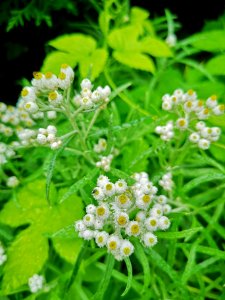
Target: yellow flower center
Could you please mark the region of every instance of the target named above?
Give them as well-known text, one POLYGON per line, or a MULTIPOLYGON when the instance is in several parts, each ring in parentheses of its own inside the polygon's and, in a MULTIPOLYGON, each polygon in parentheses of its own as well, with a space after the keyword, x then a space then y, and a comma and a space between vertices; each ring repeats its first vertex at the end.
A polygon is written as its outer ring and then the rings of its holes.
POLYGON ((156 226, 157 223, 156 220, 151 220, 150 223, 151 226, 156 226))
POLYGON ((29 93, 29 91, 28 90, 24 88, 21 93, 22 98, 23 97, 26 97, 29 93))
POLYGON ((105 208, 103 207, 98 207, 96 211, 97 213, 97 215, 102 216, 104 216, 105 212, 105 208))
POLYGON ((179 124, 181 127, 185 126, 186 122, 186 121, 182 119, 183 120, 179 120, 179 124))
POLYGON ((45 75, 46 78, 48 79, 52 78, 53 74, 51 72, 47 72, 45 75))
POLYGON ((128 198, 125 194, 121 194, 118 198, 119 202, 122 204, 126 204, 128 200, 128 198))
POLYGON ((68 68, 68 64, 62 64, 61 67, 63 69, 67 69, 68 68))
POLYGON ((42 77, 43 76, 41 72, 33 72, 33 75, 36 80, 40 80, 42 77))
POLYGON ((127 222, 127 218, 124 216, 119 216, 117 219, 117 223, 120 225, 125 225, 127 222))
POLYGON ((154 238, 150 237, 152 238, 149 238, 149 243, 152 244, 154 243, 154 238))
POLYGON ((117 249, 117 245, 116 241, 110 241, 109 244, 109 248, 112 250, 116 250, 117 249))
POLYGON ((186 104, 188 108, 191 108, 192 106, 192 102, 190 101, 189 100, 186 104))
POLYGON ((210 97, 212 101, 216 101, 217 100, 217 96, 215 95, 213 95, 210 97))
POLYGON ((131 250, 129 247, 125 247, 123 250, 123 252, 125 255, 129 255, 131 251, 131 250))
POLYGON ((148 195, 144 195, 142 198, 143 202, 145 203, 149 203, 151 199, 152 198, 148 195))
POLYGON ((66 79, 66 74, 64 72, 60 72, 58 76, 59 79, 64 80, 66 79))
POLYGON ((135 224, 131 226, 131 233, 134 234, 138 234, 140 230, 139 225, 137 224, 135 224))
POLYGON ((110 184, 106 184, 106 189, 107 191, 111 191, 112 189, 112 185, 110 184))
POLYGON ((207 115, 209 113, 209 109, 207 108, 205 108, 203 112, 203 114, 207 115))
POLYGON ((98 242, 101 243, 103 242, 103 237, 101 236, 99 237, 98 238, 98 242))
POLYGON ((188 90, 187 94, 188 92, 188 95, 192 96, 194 93, 195 92, 191 89, 189 90, 188 90))
POLYGON ((56 92, 53 92, 49 93, 49 99, 52 100, 56 100, 57 96, 57 93, 56 92))

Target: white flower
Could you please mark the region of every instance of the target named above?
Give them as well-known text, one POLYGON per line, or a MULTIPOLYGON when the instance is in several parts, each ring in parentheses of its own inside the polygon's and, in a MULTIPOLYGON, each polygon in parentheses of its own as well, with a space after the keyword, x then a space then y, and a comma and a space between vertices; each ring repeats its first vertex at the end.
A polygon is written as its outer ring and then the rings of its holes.
POLYGON ((7 181, 7 186, 11 188, 13 188, 17 186, 18 186, 19 182, 18 178, 16 176, 12 176, 8 178, 7 181))
POLYGON ((56 119, 57 115, 56 111, 47 111, 47 118, 50 120, 56 119))
POLYGON ((44 88, 48 90, 53 90, 57 89, 58 85, 58 81, 57 76, 51 73, 52 72, 49 72, 45 73, 43 81, 44 88))
POLYGON ((60 148, 62 144, 62 142, 63 141, 60 140, 56 141, 50 144, 50 148, 53 150, 56 150, 60 148))
POLYGON ((86 214, 83 218, 83 221, 84 225, 89 226, 95 225, 94 224, 95 220, 94 215, 89 213, 90 214, 86 214))
POLYGON ((210 115, 210 110, 207 108, 205 108, 203 109, 197 113, 197 116, 199 120, 203 120, 208 118, 210 115))
POLYGON ((190 134, 189 139, 191 142, 196 143, 199 141, 200 137, 200 135, 196 132, 192 132, 194 133, 190 134))
POLYGON ((154 231, 158 229, 158 219, 155 217, 150 217, 146 219, 144 223, 146 228, 151 231, 154 231))
POLYGON ((120 247, 120 254, 125 257, 127 257, 131 255, 134 251, 134 247, 132 243, 128 240, 123 240, 120 247))
POLYGON ((95 237, 95 241, 96 243, 100 248, 105 246, 108 240, 109 234, 107 232, 103 231, 99 232, 98 232, 95 237))
POLYGON ((174 47, 176 45, 177 39, 176 35, 172 33, 170 34, 166 37, 165 43, 166 42, 167 43, 169 47, 174 47))
POLYGON ((38 112, 39 109, 38 105, 34 102, 27 102, 24 104, 24 108, 27 112, 31 113, 35 113, 38 112))
POLYGON ((95 187, 92 192, 92 197, 93 195, 94 199, 100 201, 104 199, 105 197, 105 195, 102 188, 100 187, 95 187))
POLYGON ((170 100, 166 100, 164 101, 163 101, 162 105, 162 109, 168 111, 170 111, 172 108, 172 104, 171 100, 169 101, 170 100))
POLYGON ((91 81, 87 78, 86 78, 82 80, 81 84, 80 84, 82 89, 85 89, 86 88, 91 90, 92 89, 92 85, 91 81))
POLYGON ((48 94, 48 99, 49 103, 53 106, 58 106, 62 103, 63 99, 63 96, 59 93, 57 92, 59 91, 54 91, 48 94))
POLYGON ((127 194, 123 193, 124 194, 120 194, 120 195, 115 197, 115 201, 116 205, 120 208, 126 209, 130 207, 131 207, 132 203, 131 199, 129 198, 127 194))
POLYGON ((126 227, 129 221, 129 215, 127 213, 121 212, 117 212, 115 215, 115 221, 116 225, 120 226, 121 227, 126 227))
POLYGON ((94 231, 92 230, 87 229, 83 231, 80 231, 79 236, 80 236, 86 240, 91 240, 94 236, 94 231))
POLYGON ((135 221, 130 221, 126 228, 126 234, 129 236, 138 236, 141 232, 141 228, 139 222, 135 221))
POLYGON ((206 150, 210 147, 210 141, 206 139, 200 139, 198 143, 198 147, 201 149, 206 150))
POLYGON ((187 129, 188 125, 188 120, 184 118, 180 118, 176 121, 176 125, 178 129, 183 130, 187 129))
POLYGON ((199 121, 198 123, 197 121, 195 128, 200 131, 204 128, 206 127, 206 126, 205 122, 201 121, 199 121))
POLYGON ((51 125, 49 125, 46 130, 47 130, 47 133, 50 134, 54 134, 54 136, 57 132, 57 128, 55 126, 51 125))
POLYGON ((146 211, 140 211, 136 214, 135 219, 136 221, 141 222, 145 221, 146 217, 146 211))
POLYGON ((80 100, 80 106, 86 109, 91 108, 93 105, 93 103, 90 97, 86 96, 84 98, 83 96, 80 100))
POLYGON ((105 151, 107 147, 107 141, 105 139, 101 138, 102 139, 99 139, 97 144, 94 145, 94 150, 96 153, 100 153, 105 151))
POLYGON ((115 194, 115 187, 113 183, 109 182, 107 182, 103 187, 103 191, 105 195, 110 197, 111 196, 115 194))
POLYGON ((104 225, 104 221, 97 219, 94 221, 94 227, 97 231, 98 230, 102 229, 104 225))
POLYGON ((126 181, 122 179, 121 179, 117 181, 116 180, 115 187, 116 193, 124 193, 127 189, 128 186, 127 185, 126 181))
POLYGON ((165 204, 167 201, 167 197, 164 195, 159 195, 156 199, 159 204, 165 204))
POLYGON ((143 237, 143 241, 145 245, 145 246, 149 247, 153 247, 156 243, 157 245, 157 238, 153 233, 149 232, 148 232, 144 234, 143 237))
POLYGON ((213 113, 216 115, 223 115, 225 110, 225 105, 223 104, 221 105, 219 105, 213 108, 213 113))
POLYGON ((107 245, 108 251, 113 253, 114 252, 118 250, 120 246, 121 242, 120 238, 116 235, 110 235, 107 241, 107 245))
POLYGON ((105 184, 109 182, 109 178, 108 177, 104 175, 100 175, 97 180, 97 186, 98 186, 102 188, 106 185, 105 184))
POLYGON ((21 95, 22 99, 26 102, 34 102, 36 99, 36 95, 35 88, 31 87, 26 87, 22 89, 21 95))
POLYGON ((217 96, 215 95, 213 95, 209 97, 206 101, 206 103, 207 107, 212 108, 216 107, 217 105, 217 96))
POLYGON ((172 209, 170 205, 168 204, 164 204, 162 208, 163 208, 163 213, 167 214, 171 212, 172 209))
POLYGON ((35 293, 42 289, 44 284, 44 277, 40 275, 36 274, 34 274, 30 279, 29 277, 28 283, 30 290, 33 293, 35 293))
POLYGON ((162 216, 163 212, 163 207, 162 205, 157 203, 157 204, 154 205, 150 211, 150 215, 153 217, 158 217, 162 216))
POLYGON ((94 214, 96 211, 96 206, 92 204, 89 204, 86 208, 87 215, 88 214, 94 214))
POLYGON ((76 231, 81 232, 87 229, 86 228, 86 227, 83 221, 81 220, 77 221, 76 221, 74 225, 76 231))
POLYGON ((47 142, 47 137, 43 134, 38 134, 37 137, 37 142, 42 145, 45 145, 47 142))
POLYGON ((106 204, 102 204, 98 206, 97 205, 96 212, 96 217, 100 219, 100 220, 104 220, 108 218, 109 216, 110 210, 109 212, 109 208, 106 204))
POLYGON ((163 216, 159 218, 158 221, 158 225, 159 229, 165 230, 169 228, 170 226, 170 220, 165 216, 163 216))
POLYGON ((147 209, 151 203, 152 201, 152 196, 148 194, 143 194, 137 198, 136 201, 136 206, 141 209, 147 209))

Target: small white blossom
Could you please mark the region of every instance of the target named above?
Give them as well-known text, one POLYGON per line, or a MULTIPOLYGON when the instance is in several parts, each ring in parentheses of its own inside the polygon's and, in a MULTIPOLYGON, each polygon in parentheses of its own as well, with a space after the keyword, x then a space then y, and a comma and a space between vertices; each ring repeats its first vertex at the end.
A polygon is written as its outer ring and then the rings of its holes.
POLYGON ((19 185, 19 181, 17 177, 16 176, 12 176, 8 178, 7 181, 7 186, 11 188, 14 188, 19 185))
POLYGON ((36 274, 34 274, 30 279, 29 277, 28 283, 30 290, 33 293, 35 293, 39 291, 43 288, 44 282, 44 277, 40 275, 36 274))

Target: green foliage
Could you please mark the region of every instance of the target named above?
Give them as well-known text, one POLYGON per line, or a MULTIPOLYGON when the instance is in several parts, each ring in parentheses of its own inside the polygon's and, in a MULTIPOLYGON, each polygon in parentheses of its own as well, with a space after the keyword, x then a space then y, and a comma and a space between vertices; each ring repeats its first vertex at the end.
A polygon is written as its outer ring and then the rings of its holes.
MULTIPOLYGON (((78 219, 82 216, 83 206, 79 197, 70 197, 63 204, 52 207, 48 205, 45 196, 45 181, 38 181, 30 183, 19 190, 16 196, 16 201, 13 199, 6 204, 0 214, 0 222, 13 227, 17 227, 24 224, 30 224, 29 227, 21 232, 12 243, 9 249, 7 266, 4 270, 3 285, 3 289, 6 294, 13 292, 24 284, 27 284, 28 280, 32 275, 41 271, 48 257, 48 241, 46 235, 53 234, 66 226, 73 224, 74 220, 78 219), (76 204, 76 211, 69 209, 76 204)), ((81 245, 81 241, 75 235, 71 237, 62 237, 55 235, 52 239, 54 247, 61 257, 73 264, 81 245)), ((57 198, 56 192, 53 188, 50 193, 50 198, 57 198)), ((61 190, 58 197, 66 191, 61 190)))

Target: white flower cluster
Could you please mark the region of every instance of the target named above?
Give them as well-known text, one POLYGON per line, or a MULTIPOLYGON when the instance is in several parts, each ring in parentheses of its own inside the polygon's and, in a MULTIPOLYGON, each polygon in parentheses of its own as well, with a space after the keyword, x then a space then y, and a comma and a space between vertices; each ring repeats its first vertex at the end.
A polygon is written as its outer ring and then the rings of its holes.
MULTIPOLYGON (((48 93, 48 102, 49 106, 53 108, 61 105, 63 101, 63 91, 69 88, 74 78, 74 72, 70 66, 63 64, 61 67, 58 77, 52 73, 48 72, 44 74, 40 72, 33 72, 34 77, 31 82, 32 86, 28 86, 24 88, 21 93, 21 96, 24 109, 31 114, 37 117, 40 109, 38 99, 44 94, 48 93)), ((49 110, 51 112, 49 115, 50 119, 55 118, 55 113, 52 113, 50 108, 49 110)))
POLYGON ((5 250, 2 245, 0 241, 0 266, 4 264, 4 263, 7 259, 7 255, 5 254, 5 250))
POLYGON ((96 153, 100 153, 105 151, 107 147, 107 143, 106 139, 102 138, 101 137, 98 141, 98 143, 94 145, 94 150, 96 153))
POLYGON ((62 142, 59 138, 56 137, 57 132, 57 128, 55 126, 51 125, 49 125, 46 129, 44 128, 39 128, 38 131, 37 139, 38 144, 43 145, 49 145, 52 150, 56 150, 57 149, 61 146, 62 142))
POLYGON ((112 155, 114 154, 111 154, 107 156, 100 156, 100 161, 97 162, 96 165, 97 168, 101 168, 102 169, 106 172, 110 171, 111 164, 114 156, 112 155))
MULTIPOLYGON (((164 195, 157 195, 158 189, 150 180, 147 173, 143 172, 141 173, 136 173, 132 176, 135 182, 132 186, 128 186, 127 182, 121 179, 112 184, 107 176, 102 175, 97 179, 97 184, 92 193, 93 197, 98 203, 97 205, 91 204, 86 207, 86 215, 80 220, 75 223, 75 229, 83 239, 88 240, 95 239, 96 244, 100 247, 107 247, 108 251, 114 255, 117 260, 121 260, 131 255, 134 251, 134 247, 129 239, 132 237, 138 238, 145 247, 153 247, 157 242, 157 237, 154 233, 158 230, 167 230, 170 226, 170 221, 168 217, 164 215, 171 211, 171 207, 167 203, 168 198, 164 195)), ((164 181, 167 179, 164 177, 164 181)))
POLYGON ((174 184, 174 183, 172 179, 172 175, 169 171, 169 173, 164 174, 161 180, 159 180, 159 184, 164 190, 169 192, 170 191, 171 191, 174 184))
POLYGON ((94 107, 97 105, 107 103, 109 102, 109 96, 111 92, 111 90, 109 86, 105 86, 103 89, 101 86, 97 87, 98 88, 93 91, 92 90, 93 86, 90 80, 86 78, 82 80, 81 85, 81 92, 74 97, 74 103, 75 105, 83 108, 84 109, 89 109, 94 107))
POLYGON ((13 150, 12 146, 8 145, 4 143, 0 142, 0 165, 2 165, 6 163, 7 163, 8 159, 14 156, 15 155, 15 151, 13 150))
POLYGON ((207 120, 210 116, 214 115, 218 116, 224 114, 225 106, 224 104, 219 105, 217 101, 217 97, 214 95, 210 96, 206 101, 199 100, 195 91, 189 90, 186 94, 180 89, 176 89, 172 95, 165 94, 162 99, 162 109, 168 111, 173 112, 178 115, 178 119, 173 124, 173 121, 169 121, 165 126, 157 126, 155 129, 155 133, 160 134, 160 138, 166 141, 171 140, 174 136, 174 130, 177 129, 181 131, 189 131, 189 140, 193 143, 197 144, 199 148, 205 150, 210 147, 210 143, 218 140, 220 136, 221 131, 219 127, 207 127, 205 123, 201 120, 207 120))
POLYGON ((18 186, 19 182, 18 178, 16 176, 12 176, 8 178, 7 181, 6 185, 10 188, 14 188, 18 186))
POLYGON ((44 277, 42 275, 34 274, 30 279, 29 277, 28 283, 30 290, 33 293, 35 293, 39 291, 43 288, 44 282, 44 277))
POLYGON ((177 40, 177 36, 175 34, 171 33, 172 34, 168 34, 165 40, 165 41, 169 47, 173 47, 176 46, 177 40))

